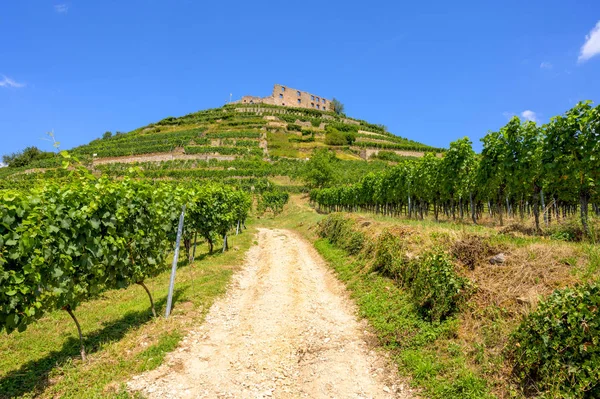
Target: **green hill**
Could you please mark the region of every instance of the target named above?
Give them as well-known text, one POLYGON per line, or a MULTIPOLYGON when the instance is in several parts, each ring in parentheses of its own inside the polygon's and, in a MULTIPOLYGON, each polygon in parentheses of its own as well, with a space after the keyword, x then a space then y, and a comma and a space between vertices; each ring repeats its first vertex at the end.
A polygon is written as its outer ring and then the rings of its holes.
MULTIPOLYGON (((355 174, 384 168, 386 162, 398 161, 404 158, 421 156, 426 152, 440 152, 444 151, 387 132, 385 127, 330 112, 325 112, 309 109, 284 107, 262 104, 231 104, 223 107, 196 112, 180 117, 169 117, 127 133, 118 133, 69 150, 70 155, 93 171, 118 176, 128 174, 133 163, 140 168, 138 173, 151 178, 214 178, 244 180, 252 186, 258 178, 285 176, 293 179, 298 177, 299 162, 309 158, 315 149, 328 148, 355 174), (363 162, 376 160, 380 162, 363 162)), ((34 161, 21 168, 2 168, 0 178, 12 175, 12 180, 26 181, 38 179, 41 172, 50 178, 62 175, 68 172, 60 167, 65 163, 63 157, 55 156, 34 161)))
POLYGON ((88 145, 75 148, 72 153, 83 156, 92 156, 96 153, 96 158, 116 157, 156 153, 173 153, 189 155, 205 154, 240 157, 244 156, 306 158, 314 148, 331 147, 343 158, 360 158, 365 149, 415 152, 436 151, 440 150, 387 132, 383 126, 337 115, 309 109, 282 107, 262 104, 251 106, 239 104, 234 104, 215 109, 201 111, 177 118, 170 117, 128 133, 107 139, 94 140, 88 145), (334 145, 326 139, 334 132, 353 133, 355 140, 351 143, 334 145))

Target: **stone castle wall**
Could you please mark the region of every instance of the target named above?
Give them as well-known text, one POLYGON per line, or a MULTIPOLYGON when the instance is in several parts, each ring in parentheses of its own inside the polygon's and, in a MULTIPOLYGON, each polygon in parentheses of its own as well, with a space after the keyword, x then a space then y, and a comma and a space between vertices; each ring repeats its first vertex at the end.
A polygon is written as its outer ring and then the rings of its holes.
POLYGON ((283 106, 314 109, 325 111, 333 111, 330 100, 314 94, 277 84, 275 84, 273 90, 272 95, 267 97, 245 96, 240 100, 234 103, 251 104, 255 104, 262 103, 283 106))

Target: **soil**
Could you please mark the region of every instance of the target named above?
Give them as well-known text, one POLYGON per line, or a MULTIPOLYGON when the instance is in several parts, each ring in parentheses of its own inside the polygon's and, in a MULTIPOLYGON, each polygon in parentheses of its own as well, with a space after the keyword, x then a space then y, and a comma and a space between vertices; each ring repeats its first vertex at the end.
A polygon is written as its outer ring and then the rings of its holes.
POLYGON ((235 275, 227 295, 213 304, 204 323, 191 331, 177 350, 167 356, 163 365, 157 369, 135 377, 128 384, 128 388, 150 398, 413 398, 413 393, 398 377, 388 357, 372 347, 376 339, 369 331, 366 322, 357 320, 355 307, 341 283, 335 278, 313 247, 293 232, 285 230, 259 229, 258 244, 250 248, 244 268, 235 275))

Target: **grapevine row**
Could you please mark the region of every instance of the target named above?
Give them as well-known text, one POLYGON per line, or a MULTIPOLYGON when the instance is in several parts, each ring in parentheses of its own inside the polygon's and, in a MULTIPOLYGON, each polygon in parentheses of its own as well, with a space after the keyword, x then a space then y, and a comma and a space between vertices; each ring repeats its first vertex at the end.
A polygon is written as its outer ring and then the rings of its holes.
POLYGON ((393 215, 404 213, 411 217, 422 218, 432 211, 436 221, 441 213, 455 220, 457 212, 462 220, 467 211, 475 224, 486 210, 491 216, 499 218, 502 226, 503 216, 534 215, 536 227, 540 231, 540 209, 547 225, 553 217, 558 218, 573 214, 578 210, 584 233, 589 235, 588 215, 590 202, 594 212, 600 215, 600 192, 597 188, 600 182, 600 106, 592 107, 591 102, 582 102, 564 114, 553 118, 550 123, 540 126, 531 121, 522 123, 516 116, 498 132, 491 132, 482 139, 483 149, 480 155, 475 154, 469 138, 454 141, 442 159, 430 153, 419 159, 401 161, 393 168, 365 176, 355 185, 315 189, 310 194, 312 202, 328 210, 362 210, 393 215))
POLYGON ((237 222, 246 219, 251 203, 249 195, 232 187, 217 185, 151 183, 127 179, 113 181, 106 178, 95 179, 88 176, 66 183, 50 182, 27 191, 10 190, 0 191, 0 330, 4 329, 9 333, 17 329, 22 331, 49 311, 64 309, 71 314, 81 302, 94 297, 105 290, 123 288, 135 283, 143 285, 145 280, 165 270, 167 255, 173 247, 177 222, 183 204, 187 204, 184 238, 188 239, 195 233, 212 244, 219 237, 223 237, 237 222))

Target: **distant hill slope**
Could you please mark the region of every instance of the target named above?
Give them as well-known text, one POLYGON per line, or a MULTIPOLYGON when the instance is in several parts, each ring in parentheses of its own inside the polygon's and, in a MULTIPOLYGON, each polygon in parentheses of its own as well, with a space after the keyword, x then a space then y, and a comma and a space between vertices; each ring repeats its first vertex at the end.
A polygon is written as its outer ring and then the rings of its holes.
MULTIPOLYGON (((87 144, 69 150, 70 154, 93 171, 106 173, 115 176, 122 176, 129 173, 130 165, 135 163, 140 167, 144 176, 155 178, 221 178, 238 179, 263 178, 269 176, 293 176, 298 165, 292 166, 295 160, 307 159, 316 148, 330 148, 342 161, 356 161, 376 159, 395 162, 408 157, 419 157, 428 152, 441 153, 443 149, 434 148, 390 133, 382 126, 328 112, 261 104, 231 104, 223 107, 196 112, 180 117, 169 117, 127 133, 120 133, 111 137, 94 140, 87 144)), ((47 178, 67 173, 59 168, 63 163, 63 157, 57 157, 35 161, 23 168, 3 168, 0 172, 0 177, 19 176, 21 180, 35 180, 45 174, 47 178)), ((383 166, 363 163, 349 168, 367 172, 383 166)))
MULTIPOLYGON (((72 150, 73 154, 85 158, 89 157, 101 161, 104 157, 116 161, 115 157, 129 157, 144 154, 153 154, 152 159, 161 160, 156 154, 171 155, 170 159, 211 158, 230 159, 243 156, 306 158, 314 148, 327 147, 334 149, 343 158, 365 159, 382 150, 395 151, 404 156, 419 156, 428 151, 438 152, 442 150, 388 133, 382 126, 315 110, 283 107, 262 104, 251 106, 239 104, 232 104, 220 108, 196 112, 182 117, 169 117, 126 134, 117 135, 107 139, 99 139, 72 150), (326 129, 353 133, 356 139, 352 145, 329 145, 326 140, 326 129)), ((144 157, 134 157, 138 161, 144 157)))

